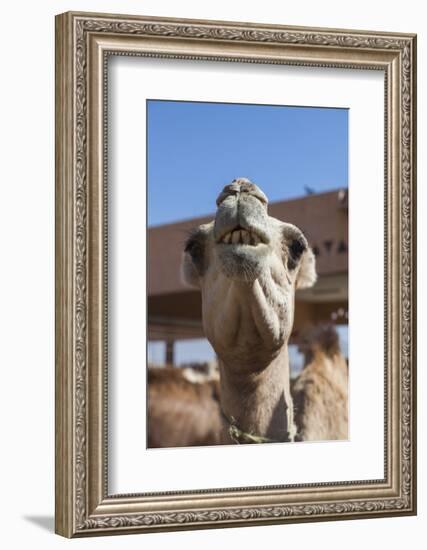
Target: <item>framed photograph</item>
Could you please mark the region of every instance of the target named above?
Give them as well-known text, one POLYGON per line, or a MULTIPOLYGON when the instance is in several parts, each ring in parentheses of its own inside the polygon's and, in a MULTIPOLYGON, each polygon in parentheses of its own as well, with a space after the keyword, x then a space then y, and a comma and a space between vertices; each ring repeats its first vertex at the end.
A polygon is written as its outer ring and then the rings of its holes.
POLYGON ((56 533, 68 537, 406 515, 416 514, 416 314, 415 207, 416 36, 409 34, 325 29, 69 12, 56 17, 56 533))

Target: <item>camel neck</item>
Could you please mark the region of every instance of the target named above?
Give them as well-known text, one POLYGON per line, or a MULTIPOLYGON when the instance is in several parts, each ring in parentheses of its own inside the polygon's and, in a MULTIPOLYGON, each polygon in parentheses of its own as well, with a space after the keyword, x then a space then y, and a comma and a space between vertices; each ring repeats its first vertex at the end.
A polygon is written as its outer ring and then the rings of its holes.
POLYGON ((220 360, 221 407, 226 418, 230 419, 243 432, 276 441, 286 441, 293 440, 294 433, 293 412, 289 383, 289 369, 287 347, 285 346, 268 366, 260 371, 250 373, 239 370, 235 370, 220 360))

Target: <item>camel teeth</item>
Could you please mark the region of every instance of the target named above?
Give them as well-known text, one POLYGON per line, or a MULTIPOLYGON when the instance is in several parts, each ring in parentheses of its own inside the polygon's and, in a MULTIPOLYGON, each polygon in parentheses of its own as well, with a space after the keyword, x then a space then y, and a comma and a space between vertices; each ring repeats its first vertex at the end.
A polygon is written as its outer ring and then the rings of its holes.
POLYGON ((221 242, 225 244, 242 244, 253 245, 255 246, 261 242, 261 240, 258 235, 250 231, 242 229, 243 230, 237 229, 228 233, 222 237, 221 242))
POLYGON ((241 239, 244 244, 250 244, 250 236, 249 232, 245 230, 241 230, 241 239))

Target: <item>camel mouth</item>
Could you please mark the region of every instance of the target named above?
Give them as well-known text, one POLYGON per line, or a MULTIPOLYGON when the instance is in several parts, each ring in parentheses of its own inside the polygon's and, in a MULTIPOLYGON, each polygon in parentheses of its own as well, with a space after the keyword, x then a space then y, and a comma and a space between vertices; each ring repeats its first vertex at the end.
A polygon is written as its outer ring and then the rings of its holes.
POLYGON ((249 282, 254 281, 260 274, 263 270, 270 250, 269 245, 270 241, 268 233, 264 231, 263 227, 246 226, 246 229, 240 225, 233 224, 223 229, 216 239, 216 247, 222 271, 227 278, 234 279, 238 281, 249 282))
POLYGON ((266 236, 261 234, 253 229, 245 229, 239 226, 228 232, 223 235, 217 240, 217 244, 234 245, 246 245, 250 246, 255 247, 261 244, 267 244, 268 240, 267 241, 266 236))

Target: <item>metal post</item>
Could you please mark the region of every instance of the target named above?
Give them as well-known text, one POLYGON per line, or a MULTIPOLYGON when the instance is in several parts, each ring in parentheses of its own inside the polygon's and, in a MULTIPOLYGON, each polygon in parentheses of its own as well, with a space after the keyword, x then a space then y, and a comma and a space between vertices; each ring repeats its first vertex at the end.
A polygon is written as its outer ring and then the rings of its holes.
POLYGON ((166 343, 166 354, 165 361, 167 366, 174 366, 174 340, 167 340, 166 343))

